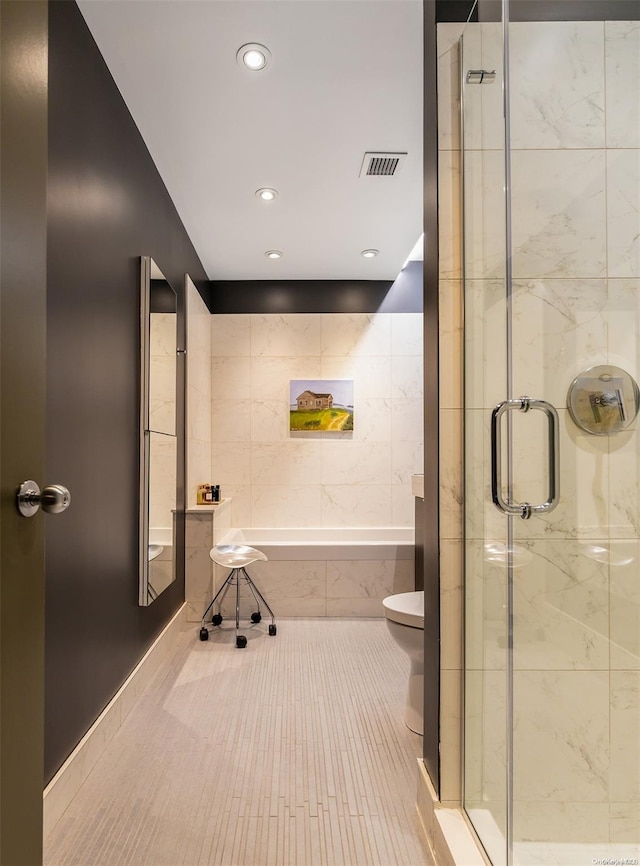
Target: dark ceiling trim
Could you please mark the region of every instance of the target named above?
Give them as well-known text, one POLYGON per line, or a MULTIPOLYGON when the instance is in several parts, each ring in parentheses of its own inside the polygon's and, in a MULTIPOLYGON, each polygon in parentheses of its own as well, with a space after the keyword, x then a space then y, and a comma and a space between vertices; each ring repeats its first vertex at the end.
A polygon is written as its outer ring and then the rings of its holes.
POLYGON ((287 280, 276 282, 259 280, 211 281, 209 310, 215 314, 232 314, 253 313, 257 314, 330 313, 422 312, 422 262, 410 262, 395 281, 357 280, 287 280))
MULTIPOLYGON (((595 21, 640 20, 640 3, 636 0, 511 0, 509 11, 510 21, 515 22, 548 21, 595 21)), ((501 0, 478 0, 479 21, 501 21, 501 0)))
MULTIPOLYGON (((640 19, 640 3, 636 0, 510 0, 510 20, 515 21, 591 21, 636 20, 640 19)), ((476 5, 475 0, 437 0, 436 7, 437 22, 492 21, 501 21, 501 0, 480 0, 476 5)))

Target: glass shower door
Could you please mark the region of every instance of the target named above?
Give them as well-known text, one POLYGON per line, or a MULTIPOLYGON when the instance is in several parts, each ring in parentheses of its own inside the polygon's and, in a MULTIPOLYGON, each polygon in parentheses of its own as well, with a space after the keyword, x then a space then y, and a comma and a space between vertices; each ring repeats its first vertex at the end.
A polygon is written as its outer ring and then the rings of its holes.
POLYGON ((490 425, 492 408, 510 394, 509 312, 504 249, 505 211, 504 182, 505 160, 502 115, 502 60, 501 23, 467 24, 460 46, 462 126, 464 323, 465 381, 465 675, 464 786, 465 807, 484 846, 495 866, 506 864, 510 803, 510 739, 508 730, 510 641, 508 612, 510 523, 491 503, 490 425))
POLYGON ((640 379, 640 25, 638 21, 522 21, 468 25, 461 46, 464 198, 465 365, 465 808, 493 863, 575 866, 597 862, 636 862, 640 856, 640 442, 635 393, 615 387, 623 372, 640 379), (581 394, 588 424, 577 423, 567 406, 569 387, 583 373, 588 381, 581 394), (502 95, 503 57, 507 100, 503 117, 502 95))
MULTIPOLYGON (((621 378, 607 364, 639 378, 640 242, 640 21, 513 21, 508 28, 512 288, 511 295, 513 394, 541 397, 553 405, 559 417, 560 500, 556 509, 525 519, 513 518, 513 544, 528 561, 512 575, 513 863, 578 864, 640 857, 640 644, 638 636, 640 592, 639 528, 640 442, 634 397, 617 388, 621 378), (583 416, 579 427, 568 408, 568 391, 574 379, 585 373, 583 416)), ((549 485, 546 432, 523 414, 512 441, 513 501, 543 502, 549 485)))

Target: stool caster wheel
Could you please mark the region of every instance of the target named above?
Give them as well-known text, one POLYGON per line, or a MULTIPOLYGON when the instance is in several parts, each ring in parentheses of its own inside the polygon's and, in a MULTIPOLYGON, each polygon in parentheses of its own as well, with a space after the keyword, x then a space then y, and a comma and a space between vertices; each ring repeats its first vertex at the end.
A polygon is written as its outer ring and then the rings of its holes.
POLYGON ((239 648, 245 648, 247 644, 247 640, 246 636, 240 635, 239 634, 236 638, 236 647, 239 648))
POLYGON ((207 641, 209 637, 209 633, 207 628, 203 627, 204 628, 201 628, 199 633, 199 637, 201 641, 207 641))
POLYGON ((261 614, 259 611, 251 614, 251 622, 254 623, 259 623, 261 620, 261 614))
POLYGON ((218 613, 219 614, 214 614, 211 621, 213 626, 218 626, 222 623, 223 619, 222 615, 218 613))
POLYGON ((268 630, 269 636, 275 636, 277 632, 276 625, 274 624, 270 624, 268 630))

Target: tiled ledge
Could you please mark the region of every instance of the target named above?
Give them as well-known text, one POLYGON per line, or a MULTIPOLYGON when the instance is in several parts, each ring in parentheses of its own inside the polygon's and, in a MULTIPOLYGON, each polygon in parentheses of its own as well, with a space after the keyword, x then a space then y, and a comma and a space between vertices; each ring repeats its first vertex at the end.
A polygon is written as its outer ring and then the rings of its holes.
POLYGON ((185 585, 186 619, 191 622, 199 622, 205 609, 211 600, 213 588, 213 564, 209 556, 209 552, 231 528, 231 497, 217 504, 197 506, 186 509, 186 546, 185 585))

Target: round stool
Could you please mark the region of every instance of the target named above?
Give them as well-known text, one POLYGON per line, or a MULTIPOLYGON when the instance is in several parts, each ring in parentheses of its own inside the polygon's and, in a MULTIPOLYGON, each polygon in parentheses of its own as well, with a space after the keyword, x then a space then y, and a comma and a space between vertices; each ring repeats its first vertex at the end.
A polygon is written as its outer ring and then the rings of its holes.
POLYGON ((262 617, 260 607, 261 602, 269 613, 272 620, 268 630, 270 636, 276 635, 275 616, 264 597, 246 571, 246 566, 256 561, 268 561, 267 555, 251 546, 230 544, 214 546, 210 551, 210 557, 214 563, 224 567, 230 568, 230 572, 203 614, 201 628, 199 634, 201 641, 208 640, 209 632, 206 617, 217 602, 218 606, 218 612, 213 614, 210 622, 214 626, 218 626, 223 622, 223 617, 220 611, 222 603, 230 587, 236 585, 236 647, 243 648, 247 645, 247 637, 239 634, 240 608, 240 587, 241 581, 245 582, 256 601, 258 610, 250 615, 251 623, 259 623, 262 617))

